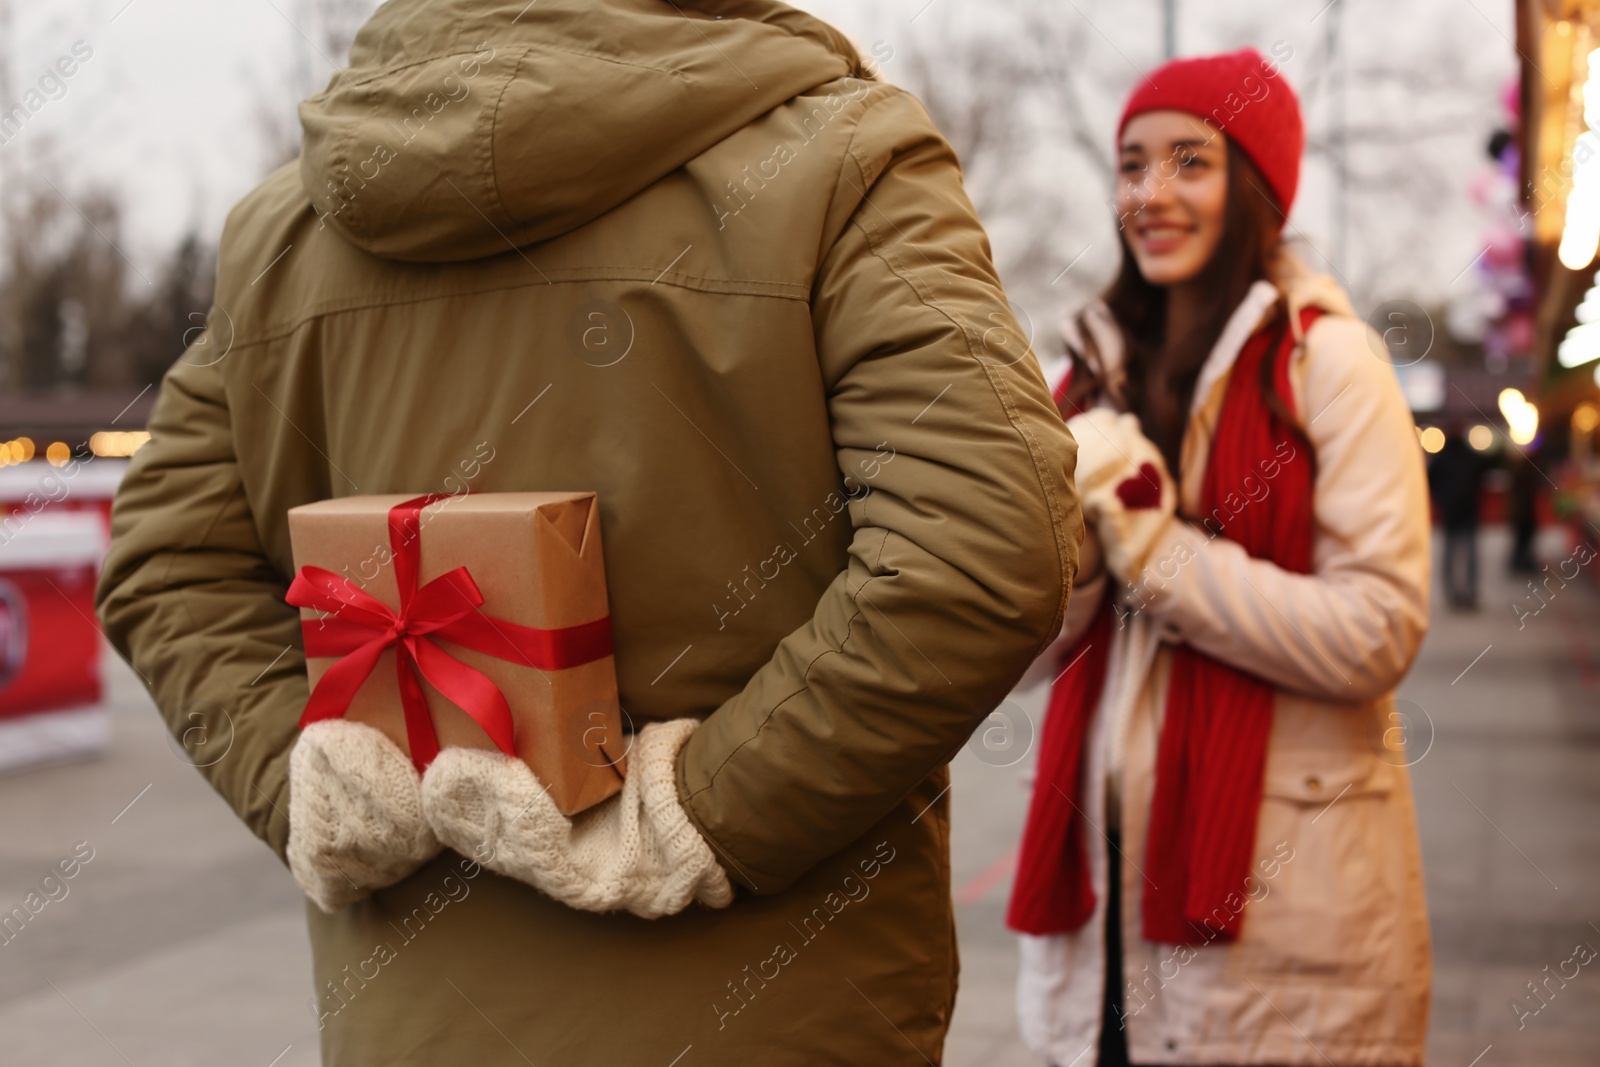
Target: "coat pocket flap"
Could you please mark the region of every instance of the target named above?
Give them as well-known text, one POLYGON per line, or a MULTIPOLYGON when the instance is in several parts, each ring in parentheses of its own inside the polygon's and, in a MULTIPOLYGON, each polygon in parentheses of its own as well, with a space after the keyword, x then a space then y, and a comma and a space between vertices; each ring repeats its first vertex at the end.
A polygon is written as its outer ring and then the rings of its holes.
POLYGON ((1264 778, 1263 795, 1310 805, 1330 805, 1338 799, 1362 795, 1387 794, 1394 785, 1395 768, 1374 753, 1282 752, 1269 759, 1264 778))

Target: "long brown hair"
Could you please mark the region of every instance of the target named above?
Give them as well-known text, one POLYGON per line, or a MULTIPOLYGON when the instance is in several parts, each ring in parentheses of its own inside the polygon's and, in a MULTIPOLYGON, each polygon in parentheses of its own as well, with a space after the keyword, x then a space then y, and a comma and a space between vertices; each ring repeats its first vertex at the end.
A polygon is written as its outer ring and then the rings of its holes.
MULTIPOLYGON (((1231 317, 1256 281, 1270 279, 1271 268, 1280 251, 1284 213, 1254 164, 1230 140, 1227 144, 1228 181, 1222 233, 1214 253, 1195 280, 1201 291, 1204 316, 1198 327, 1184 337, 1166 338, 1168 290, 1148 282, 1140 271, 1123 234, 1121 268, 1102 299, 1121 332, 1125 352, 1123 394, 1127 409, 1139 417, 1143 430, 1162 452, 1175 477, 1180 470, 1181 448, 1195 386, 1204 363, 1231 317)), ((1103 384, 1097 374, 1098 353, 1068 352, 1074 361, 1073 380, 1062 408, 1067 415, 1081 408, 1103 384)), ((1273 414, 1287 426, 1297 428, 1288 405, 1277 393, 1273 381, 1274 360, 1263 360, 1263 393, 1273 414)), ((1277 351, 1289 326, 1287 311, 1281 299, 1273 310, 1269 328, 1275 331, 1271 351, 1277 351)), ((1088 329, 1079 331, 1092 347, 1088 329)))

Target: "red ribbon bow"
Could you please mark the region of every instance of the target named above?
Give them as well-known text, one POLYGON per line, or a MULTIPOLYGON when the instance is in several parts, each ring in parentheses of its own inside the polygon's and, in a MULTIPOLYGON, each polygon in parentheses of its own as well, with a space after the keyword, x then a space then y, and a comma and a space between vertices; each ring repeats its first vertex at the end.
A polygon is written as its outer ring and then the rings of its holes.
POLYGON ((480 725, 503 753, 515 756, 513 719, 505 696, 487 676, 450 655, 435 642, 440 639, 498 658, 546 670, 562 670, 613 654, 610 616, 566 628, 546 629, 525 626, 480 612, 484 597, 465 566, 458 567, 417 588, 421 511, 450 494, 428 494, 397 504, 388 512, 388 527, 400 605, 398 613, 345 578, 318 566, 302 566, 285 596, 290 605, 327 612, 325 617, 301 620, 306 657, 339 657, 317 683, 299 722, 302 729, 317 721, 342 717, 386 648, 395 647, 398 680, 413 765, 423 770, 440 751, 420 682, 424 678, 480 725))

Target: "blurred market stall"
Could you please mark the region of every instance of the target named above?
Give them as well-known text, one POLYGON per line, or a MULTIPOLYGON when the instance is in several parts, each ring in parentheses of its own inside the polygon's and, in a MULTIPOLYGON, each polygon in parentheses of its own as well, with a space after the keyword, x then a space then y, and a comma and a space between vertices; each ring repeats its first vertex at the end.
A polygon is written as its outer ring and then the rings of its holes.
MULTIPOLYGON (((102 673, 102 643, 93 610, 93 587, 108 540, 110 501, 127 461, 88 454, 80 459, 66 445, 33 459, 33 441, 23 438, 0 443, 0 641, 0 772, 100 753, 108 747, 111 734, 102 673)), ((102 440, 107 449, 132 442, 102 440)))
POLYGON ((1553 486, 1557 511, 1571 520, 1577 534, 1592 543, 1600 539, 1600 465, 1593 443, 1600 421, 1600 272, 1595 261, 1600 250, 1600 0, 1518 0, 1518 48, 1522 64, 1519 125, 1513 147, 1519 188, 1518 223, 1535 296, 1529 332, 1530 350, 1536 366, 1533 389, 1511 405, 1524 419, 1531 466, 1553 486))

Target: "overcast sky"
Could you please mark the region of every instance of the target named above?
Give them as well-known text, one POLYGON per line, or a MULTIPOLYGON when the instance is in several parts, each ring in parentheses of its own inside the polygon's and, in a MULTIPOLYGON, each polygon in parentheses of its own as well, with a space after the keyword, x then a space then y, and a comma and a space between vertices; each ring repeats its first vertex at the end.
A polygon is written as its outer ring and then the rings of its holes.
MULTIPOLYGON (((296 0, 21 0, 10 45, 12 97, 38 85, 61 57, 92 49, 57 99, 50 99, 14 142, 0 147, 0 167, 31 167, 48 146, 58 162, 52 176, 69 196, 98 181, 122 188, 128 206, 123 245, 135 260, 151 256, 192 224, 214 238, 230 205, 263 176, 268 162, 255 114, 262 104, 287 110, 295 96, 296 64, 319 86, 332 71, 309 51, 293 24, 296 0)), ((1511 0, 1345 0, 1346 53, 1358 64, 1382 53, 1404 62, 1408 47, 1422 49, 1450 36, 1475 85, 1462 102, 1485 114, 1481 123, 1465 122, 1459 136, 1417 147, 1449 158, 1448 174, 1459 174, 1462 209, 1416 245, 1418 289, 1443 296, 1458 265, 1466 265, 1480 244, 1479 227, 1464 195, 1473 168, 1482 166, 1481 144, 1494 123, 1493 103, 1515 71, 1511 0)), ((1325 0, 1181 0, 1180 52, 1236 47, 1252 36, 1293 41, 1305 55, 1321 41, 1325 0)), ((1115 102, 1139 71, 1159 62, 1158 0, 1082 1, 1069 9, 1091 19, 1094 70, 1107 72, 1103 123, 1109 138, 1115 102)), ((862 41, 907 39, 915 31, 983 16, 980 0, 808 0, 800 5, 833 21, 862 41)), ((1309 239, 1327 240, 1326 180, 1308 173, 1306 201, 1294 218, 1309 239)), ((1064 234, 1063 247, 1088 243, 1064 234)), ((1383 117, 1356 113, 1351 122, 1383 117)))
POLYGON ((255 93, 288 65, 293 32, 268 0, 135 0, 124 9, 125 0, 25 0, 17 5, 15 42, 10 48, 12 96, 35 86, 81 40, 93 53, 66 82, 65 96, 48 100, 15 141, 0 147, 9 167, 31 166, 48 143, 59 157, 61 187, 70 194, 96 181, 114 184, 127 192, 129 253, 137 258, 168 242, 192 222, 214 236, 228 208, 263 175, 260 139, 250 118, 255 93))

